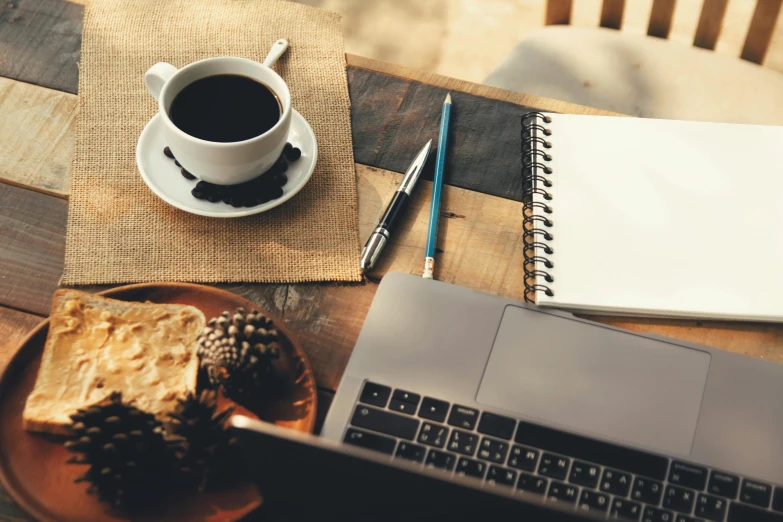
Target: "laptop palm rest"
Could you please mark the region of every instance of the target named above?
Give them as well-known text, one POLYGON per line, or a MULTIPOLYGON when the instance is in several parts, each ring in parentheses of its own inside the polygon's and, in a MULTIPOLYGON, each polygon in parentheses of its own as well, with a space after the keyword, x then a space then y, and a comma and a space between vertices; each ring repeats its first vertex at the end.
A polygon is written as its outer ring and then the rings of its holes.
POLYGON ((691 452, 711 358, 709 353, 614 330, 598 328, 594 326, 534 312, 515 306, 506 306, 476 398, 478 402, 515 413, 523 418, 658 452, 686 456, 691 452), (533 319, 537 322, 535 328, 527 327, 533 319))

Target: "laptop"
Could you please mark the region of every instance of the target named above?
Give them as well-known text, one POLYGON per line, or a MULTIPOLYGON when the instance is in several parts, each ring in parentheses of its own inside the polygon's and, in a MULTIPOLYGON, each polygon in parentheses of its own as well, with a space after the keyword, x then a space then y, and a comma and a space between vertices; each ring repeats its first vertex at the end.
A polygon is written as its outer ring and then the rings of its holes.
POLYGON ((321 477, 335 504, 344 505, 353 498, 365 513, 386 514, 396 504, 406 504, 407 520, 434 507, 425 499, 457 499, 457 513, 521 513, 533 520, 611 519, 651 522, 733 521, 783 521, 783 365, 667 338, 630 332, 508 299, 410 275, 394 273, 383 278, 323 427, 321 439, 299 438, 241 419, 233 421, 250 453, 261 451, 253 441, 262 438, 278 459, 312 457, 300 466, 321 477), (365 492, 366 503, 353 494, 360 490, 380 491, 379 496, 365 492))

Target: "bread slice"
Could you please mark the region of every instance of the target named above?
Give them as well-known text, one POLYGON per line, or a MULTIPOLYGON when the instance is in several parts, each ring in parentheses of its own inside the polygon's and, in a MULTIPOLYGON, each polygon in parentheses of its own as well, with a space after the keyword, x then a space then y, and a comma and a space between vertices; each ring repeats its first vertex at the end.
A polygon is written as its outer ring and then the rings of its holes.
POLYGON ((101 402, 113 392, 122 392, 123 400, 164 420, 167 412, 174 410, 179 398, 196 389, 198 369, 197 340, 206 323, 203 313, 195 307, 184 305, 128 302, 111 299, 75 290, 55 291, 48 334, 35 387, 28 397, 23 414, 23 428, 32 431, 54 433, 67 433, 71 415, 79 409, 101 402))

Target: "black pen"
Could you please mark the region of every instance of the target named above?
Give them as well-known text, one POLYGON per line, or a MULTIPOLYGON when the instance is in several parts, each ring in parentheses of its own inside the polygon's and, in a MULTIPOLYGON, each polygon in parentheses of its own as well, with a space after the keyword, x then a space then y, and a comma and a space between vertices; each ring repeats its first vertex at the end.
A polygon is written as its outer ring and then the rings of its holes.
POLYGON ((431 149, 432 139, 420 151, 408 169, 403 180, 394 195, 375 229, 367 241, 362 251, 360 266, 363 271, 372 269, 395 228, 401 219, 408 204, 413 189, 419 178, 431 149))

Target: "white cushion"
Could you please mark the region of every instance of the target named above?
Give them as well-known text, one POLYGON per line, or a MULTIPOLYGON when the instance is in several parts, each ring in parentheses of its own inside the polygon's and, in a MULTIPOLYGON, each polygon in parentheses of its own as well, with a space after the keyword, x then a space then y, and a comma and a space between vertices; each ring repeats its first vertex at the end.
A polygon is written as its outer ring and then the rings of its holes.
POLYGON ((550 26, 535 31, 518 45, 497 69, 483 82, 489 85, 524 93, 546 97, 642 117, 783 125, 783 74, 740 59, 658 38, 630 35, 611 29, 550 26))

